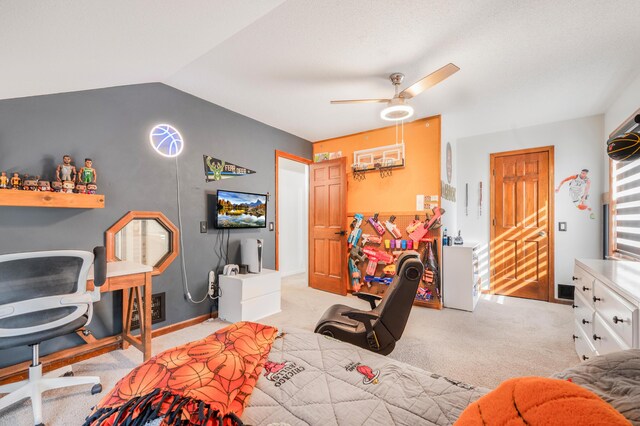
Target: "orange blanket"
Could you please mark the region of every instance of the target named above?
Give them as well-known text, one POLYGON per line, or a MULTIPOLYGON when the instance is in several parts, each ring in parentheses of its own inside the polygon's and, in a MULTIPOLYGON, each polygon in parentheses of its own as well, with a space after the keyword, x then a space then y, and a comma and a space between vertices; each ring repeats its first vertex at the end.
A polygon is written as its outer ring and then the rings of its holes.
POLYGON ((239 418, 254 388, 277 333, 277 328, 249 322, 240 322, 220 330, 204 339, 162 352, 136 368, 120 380, 113 389, 101 400, 92 413, 86 420, 85 425, 99 425, 142 424, 163 417, 162 425, 241 425, 239 418))

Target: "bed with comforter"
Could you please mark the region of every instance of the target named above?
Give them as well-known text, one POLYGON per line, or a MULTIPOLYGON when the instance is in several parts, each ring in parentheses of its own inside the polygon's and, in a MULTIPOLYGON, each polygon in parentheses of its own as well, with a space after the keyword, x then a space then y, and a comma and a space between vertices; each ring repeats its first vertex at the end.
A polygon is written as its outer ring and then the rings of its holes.
MULTIPOLYGON (((131 371, 105 396, 87 419, 86 425, 148 424, 235 425, 377 425, 452 425, 469 404, 487 394, 490 390, 469 385, 434 374, 325 336, 294 329, 277 330, 273 327, 252 323, 237 323, 218 331, 207 338, 163 352, 131 371)), ((613 356, 601 357, 558 374, 557 378, 572 381, 598 394, 634 423, 640 425, 640 351, 627 351, 613 356)))
POLYGON ((490 390, 468 385, 428 372, 334 339, 302 330, 288 329, 274 343, 264 369, 242 417, 246 423, 254 425, 266 425, 272 423, 283 423, 291 425, 361 425, 451 425, 470 402, 474 401, 490 390))

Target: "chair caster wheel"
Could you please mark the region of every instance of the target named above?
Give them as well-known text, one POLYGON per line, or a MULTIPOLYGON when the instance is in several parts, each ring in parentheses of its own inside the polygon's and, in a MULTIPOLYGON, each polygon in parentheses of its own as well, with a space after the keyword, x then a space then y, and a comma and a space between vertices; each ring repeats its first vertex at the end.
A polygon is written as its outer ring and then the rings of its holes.
POLYGON ((91 394, 93 395, 101 392, 102 390, 102 385, 100 384, 95 384, 91 389, 91 394))
POLYGON ((65 373, 64 372, 63 377, 70 377, 74 376, 74 372, 73 371, 69 371, 65 373))

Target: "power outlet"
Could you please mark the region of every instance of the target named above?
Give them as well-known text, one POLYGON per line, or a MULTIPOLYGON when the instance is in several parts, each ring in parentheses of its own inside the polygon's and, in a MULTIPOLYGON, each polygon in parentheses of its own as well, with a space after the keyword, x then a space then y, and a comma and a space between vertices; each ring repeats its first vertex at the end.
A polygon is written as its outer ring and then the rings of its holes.
POLYGON ((207 221, 200 221, 200 233, 207 233, 208 231, 208 226, 207 221))

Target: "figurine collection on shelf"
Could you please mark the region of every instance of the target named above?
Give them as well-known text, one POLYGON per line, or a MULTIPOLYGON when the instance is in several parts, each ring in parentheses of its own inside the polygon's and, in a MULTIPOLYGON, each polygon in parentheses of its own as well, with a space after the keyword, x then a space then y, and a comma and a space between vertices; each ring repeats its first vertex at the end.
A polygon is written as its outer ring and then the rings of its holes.
POLYGON ((69 155, 64 155, 61 164, 57 165, 55 172, 55 180, 50 181, 41 179, 40 176, 31 176, 25 173, 21 178, 19 172, 13 172, 10 179, 5 171, 0 172, 0 189, 66 193, 89 194, 93 195, 97 193, 97 173, 93 166, 93 162, 91 158, 86 158, 83 166, 78 172, 69 155))
POLYGON ((429 236, 429 231, 435 231, 441 227, 441 217, 446 211, 436 206, 428 211, 423 221, 420 216, 415 216, 413 220, 406 218, 398 221, 404 225, 398 226, 397 217, 392 215, 382 224, 377 213, 366 220, 363 214, 356 213, 350 226, 351 230, 347 240, 349 251, 348 261, 350 284, 352 290, 358 292, 366 285, 370 289, 375 282, 384 286, 391 283, 396 272, 395 261, 406 250, 414 250, 420 252, 425 269, 421 284, 416 295, 416 301, 425 302, 437 301, 441 300, 439 270, 437 256, 437 240, 429 236), (363 233, 363 225, 370 225, 370 233, 363 233), (404 238, 402 227, 407 234, 404 238))

